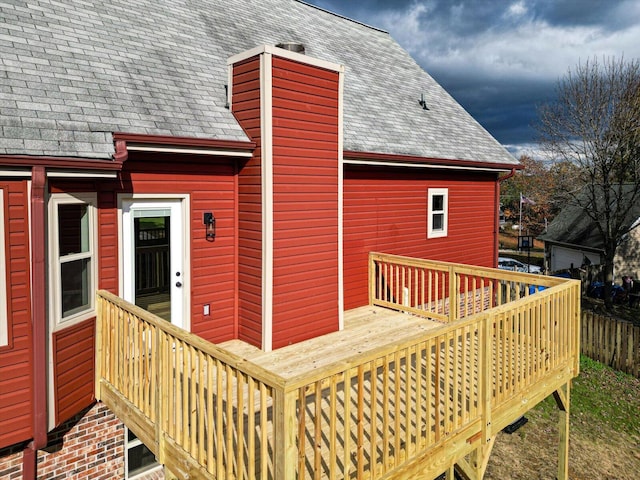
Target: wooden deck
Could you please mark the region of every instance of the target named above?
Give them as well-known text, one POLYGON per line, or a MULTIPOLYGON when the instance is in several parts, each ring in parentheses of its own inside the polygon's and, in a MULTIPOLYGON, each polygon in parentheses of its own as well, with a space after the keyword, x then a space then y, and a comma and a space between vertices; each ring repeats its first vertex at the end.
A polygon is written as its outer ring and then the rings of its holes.
POLYGON ((218 344, 221 348, 248 360, 286 379, 291 379, 299 376, 311 374, 314 370, 323 369, 336 362, 347 361, 355 355, 373 351, 386 346, 391 342, 401 343, 407 339, 418 335, 422 335, 427 331, 442 326, 439 322, 385 308, 372 306, 365 306, 344 312, 344 326, 343 330, 268 352, 263 351, 240 340, 234 340, 218 344))
POLYGON ((469 478, 482 478, 496 433, 552 393, 560 406, 560 441, 558 478, 567 478, 569 381, 578 374, 579 330, 579 286, 572 281, 372 254, 370 278, 372 305, 345 312, 345 330, 267 353, 235 340, 216 347, 102 291, 99 295, 96 393, 158 457, 159 461, 180 478, 265 479, 323 478, 342 479, 432 478, 445 471, 452 477, 454 468, 469 478))

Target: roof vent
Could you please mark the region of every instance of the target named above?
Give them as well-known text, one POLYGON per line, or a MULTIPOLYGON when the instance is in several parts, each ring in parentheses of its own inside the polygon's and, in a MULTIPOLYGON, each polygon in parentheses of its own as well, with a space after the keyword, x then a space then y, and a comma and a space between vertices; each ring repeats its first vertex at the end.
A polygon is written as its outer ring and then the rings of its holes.
POLYGON ((277 44, 276 47, 284 49, 290 51, 298 53, 305 54, 305 48, 303 44, 295 42, 283 42, 277 44))

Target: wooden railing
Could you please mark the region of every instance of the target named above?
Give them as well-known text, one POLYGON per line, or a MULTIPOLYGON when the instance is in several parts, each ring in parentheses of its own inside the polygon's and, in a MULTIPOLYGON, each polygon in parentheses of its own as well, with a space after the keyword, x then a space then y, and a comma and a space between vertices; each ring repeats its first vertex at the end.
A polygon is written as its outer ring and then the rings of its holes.
POLYGON ((177 474, 206 478, 272 478, 274 438, 284 438, 282 430, 274 433, 274 414, 282 416, 278 405, 283 387, 283 380, 256 365, 246 365, 243 359, 219 348, 105 291, 99 291, 97 297, 97 312, 96 396, 107 404, 171 471, 177 474))
POLYGON ((408 339, 355 355, 349 359, 285 379, 181 330, 106 292, 99 292, 96 396, 107 403, 175 474, 181 477, 269 479, 321 478, 433 478, 466 455, 485 446, 496 432, 577 375, 579 354, 579 286, 575 281, 371 254, 372 303, 437 318, 448 323, 408 339))
POLYGON ((443 449, 432 472, 434 478, 446 468, 447 461, 479 442, 487 424, 484 418, 491 392, 483 366, 488 366, 488 325, 484 318, 477 318, 454 325, 445 326, 427 337, 421 335, 409 340, 355 356, 346 365, 342 363, 287 381, 287 391, 293 391, 297 412, 292 408, 293 424, 299 430, 290 461, 297 460, 297 468, 292 464, 291 474, 306 478, 349 478, 381 478, 438 448, 443 449))
POLYGON ((557 285, 566 283, 566 279, 458 264, 425 260, 385 254, 371 253, 369 257, 369 303, 371 304, 408 312, 443 322, 450 322, 473 315, 494 307, 512 302, 518 299, 557 285), (450 308, 451 304, 458 308, 450 308))

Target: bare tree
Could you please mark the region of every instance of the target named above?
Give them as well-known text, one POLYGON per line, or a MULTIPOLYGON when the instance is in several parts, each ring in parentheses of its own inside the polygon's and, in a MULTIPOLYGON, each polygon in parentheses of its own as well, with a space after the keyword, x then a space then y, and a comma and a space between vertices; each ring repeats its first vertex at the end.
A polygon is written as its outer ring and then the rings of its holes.
POLYGON ((538 108, 539 122, 537 126, 541 143, 553 159, 570 162, 578 167, 573 189, 568 194, 570 201, 581 208, 584 214, 592 220, 601 238, 604 252, 605 296, 607 306, 611 306, 610 290, 613 279, 613 263, 616 250, 620 242, 632 227, 634 220, 630 218, 632 208, 640 199, 640 65, 638 60, 626 61, 622 58, 605 58, 600 62, 596 59, 580 63, 557 83, 557 99, 538 108))

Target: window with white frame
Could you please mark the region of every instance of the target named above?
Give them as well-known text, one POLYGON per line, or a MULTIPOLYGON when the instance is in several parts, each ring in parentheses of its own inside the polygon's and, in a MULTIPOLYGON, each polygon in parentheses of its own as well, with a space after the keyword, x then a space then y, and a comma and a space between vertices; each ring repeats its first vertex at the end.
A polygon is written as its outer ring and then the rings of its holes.
POLYGON ((5 204, 4 197, 5 193, 4 189, 0 188, 0 273, 0 347, 7 346, 9 343, 9 333, 7 304, 8 290, 6 259, 5 246, 5 210, 4 212, 5 204))
POLYGON ((448 226, 448 188, 434 188, 432 189, 428 189, 428 238, 435 238, 447 236, 448 226))
POLYGON ((153 453, 136 437, 134 433, 125 426, 125 480, 133 479, 160 467, 153 453))
POLYGON ((51 318, 54 327, 60 325, 67 325, 81 321, 94 315, 94 296, 97 283, 96 212, 96 194, 92 193, 82 194, 55 194, 50 197, 49 222, 50 237, 49 241, 50 297, 51 318))

